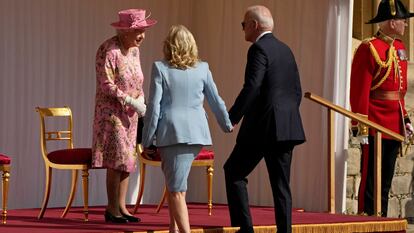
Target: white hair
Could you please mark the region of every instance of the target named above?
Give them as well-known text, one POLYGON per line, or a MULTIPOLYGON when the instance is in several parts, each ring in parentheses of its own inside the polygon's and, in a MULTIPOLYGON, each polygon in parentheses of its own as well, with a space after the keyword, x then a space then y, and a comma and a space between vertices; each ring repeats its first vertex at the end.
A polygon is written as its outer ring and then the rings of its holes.
POLYGON ((250 17, 258 22, 260 30, 273 30, 274 25, 273 18, 270 12, 266 7, 258 5, 254 6, 252 6, 247 9, 247 13, 248 12, 250 17))

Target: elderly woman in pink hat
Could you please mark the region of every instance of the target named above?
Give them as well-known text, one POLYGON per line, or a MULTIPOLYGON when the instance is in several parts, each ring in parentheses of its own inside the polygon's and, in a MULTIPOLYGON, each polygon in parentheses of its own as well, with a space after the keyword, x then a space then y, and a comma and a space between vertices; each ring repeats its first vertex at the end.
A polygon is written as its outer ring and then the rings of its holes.
POLYGON ((145 115, 146 107, 144 103, 143 83, 144 77, 141 69, 139 48, 145 37, 145 30, 156 24, 156 20, 150 19, 146 15, 146 11, 142 9, 129 9, 118 12, 119 21, 111 24, 116 30, 116 36, 105 41, 98 49, 96 56, 96 86, 95 113, 93 127, 93 143, 92 147, 93 153, 92 166, 107 168, 106 180, 108 203, 105 213, 105 221, 116 223, 139 222, 140 219, 131 215, 126 208, 126 195, 128 188, 129 174, 136 169, 136 140, 138 117, 145 115))

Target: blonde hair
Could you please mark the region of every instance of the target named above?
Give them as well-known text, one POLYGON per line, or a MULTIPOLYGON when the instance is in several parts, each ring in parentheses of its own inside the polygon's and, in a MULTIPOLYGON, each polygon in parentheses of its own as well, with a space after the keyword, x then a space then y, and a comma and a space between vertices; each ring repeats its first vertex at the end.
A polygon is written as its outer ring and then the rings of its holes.
POLYGON ((181 25, 173 25, 170 29, 167 37, 164 42, 164 46, 163 50, 166 61, 172 66, 179 69, 186 69, 190 67, 194 67, 199 60, 197 46, 194 38, 192 34, 185 26, 181 25))

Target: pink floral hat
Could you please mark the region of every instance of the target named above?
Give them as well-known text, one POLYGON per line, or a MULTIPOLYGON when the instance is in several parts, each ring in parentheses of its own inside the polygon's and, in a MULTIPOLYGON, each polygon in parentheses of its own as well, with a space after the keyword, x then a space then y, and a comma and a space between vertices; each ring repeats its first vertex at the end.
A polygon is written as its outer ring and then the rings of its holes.
POLYGON ((157 23, 157 21, 153 19, 148 19, 151 14, 151 12, 148 16, 144 15, 146 14, 146 10, 142 9, 126 9, 128 10, 123 10, 118 12, 119 20, 118 22, 111 23, 111 26, 115 27, 117 29, 145 29, 150 27, 157 23))

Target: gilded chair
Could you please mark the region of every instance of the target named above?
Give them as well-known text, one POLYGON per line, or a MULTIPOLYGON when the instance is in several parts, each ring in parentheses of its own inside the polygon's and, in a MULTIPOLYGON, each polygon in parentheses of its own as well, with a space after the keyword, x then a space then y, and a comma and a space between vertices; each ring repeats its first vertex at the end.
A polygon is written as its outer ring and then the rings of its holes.
MULTIPOLYGON (((208 200, 208 215, 211 215, 212 211, 212 189, 213 175, 214 153, 213 151, 202 149, 193 162, 191 167, 206 167, 207 177, 207 184, 208 194, 207 192, 208 200)), ((139 207, 141 202, 144 190, 145 185, 145 181, 146 165, 161 167, 161 160, 159 154, 157 154, 152 158, 147 157, 142 153, 143 149, 140 143, 137 146, 137 150, 139 157, 140 173, 140 177, 139 190, 134 210, 133 212, 137 213, 139 207)), ((165 201, 167 195, 167 191, 165 187, 164 188, 163 195, 157 207, 156 212, 158 213, 162 207, 165 201)))
POLYGON ((10 166, 11 160, 8 156, 7 156, 3 154, 0 154, 0 171, 2 171, 2 209, 1 220, 3 224, 6 224, 7 212, 7 207, 8 193, 9 183, 11 164, 10 166))
POLYGON ((72 178, 71 189, 65 209, 60 217, 64 218, 68 212, 72 204, 76 190, 78 175, 78 171, 82 171, 82 177, 83 197, 85 221, 88 221, 88 178, 89 174, 88 169, 90 169, 92 153, 90 148, 74 148, 73 143, 73 126, 72 113, 70 107, 48 108, 43 108, 37 107, 36 110, 40 116, 40 141, 41 153, 45 163, 45 176, 46 180, 45 185, 45 189, 43 203, 38 218, 39 219, 43 218, 48 202, 50 194, 52 179, 52 169, 71 170, 72 172, 72 178), (52 142, 60 147, 63 141, 68 144, 63 149, 48 151, 48 144, 50 148, 52 142), (55 122, 64 123, 65 126, 61 126, 55 122), (50 124, 52 120, 54 124, 50 124))

